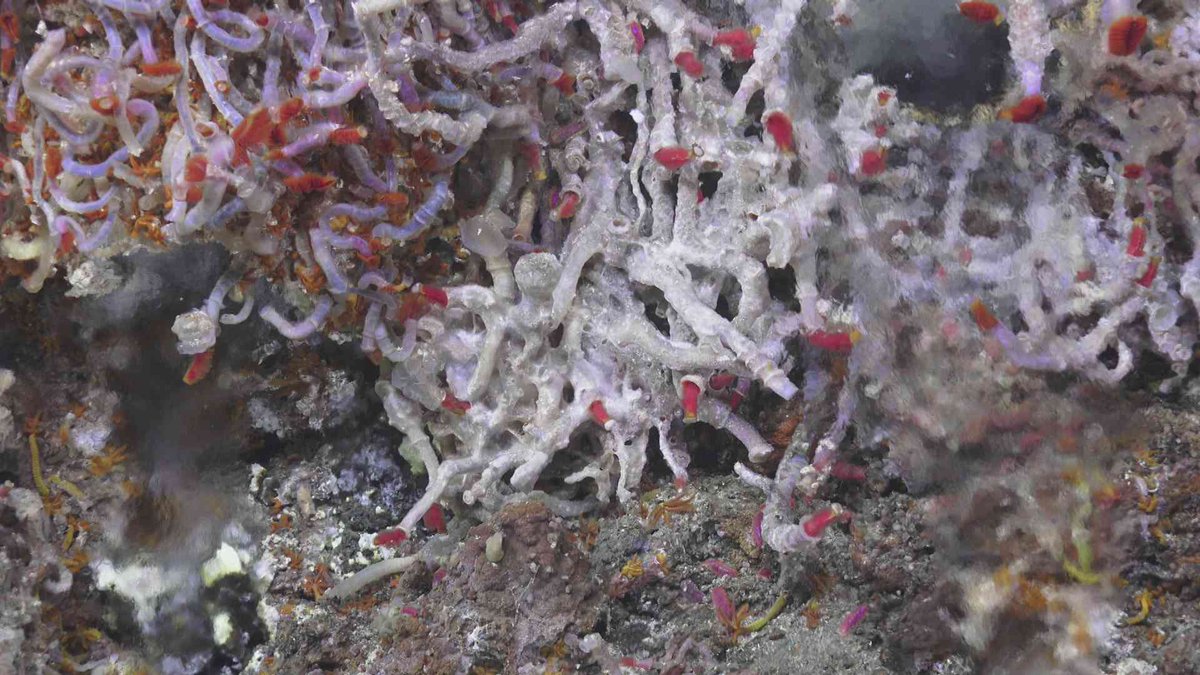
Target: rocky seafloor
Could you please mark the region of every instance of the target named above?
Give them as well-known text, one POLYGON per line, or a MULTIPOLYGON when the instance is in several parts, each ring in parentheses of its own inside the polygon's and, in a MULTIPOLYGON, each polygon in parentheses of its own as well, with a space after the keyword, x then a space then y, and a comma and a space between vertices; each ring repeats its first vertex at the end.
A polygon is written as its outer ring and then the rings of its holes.
MULTIPOLYGON (((829 483, 821 497, 844 503, 854 518, 830 529, 822 544, 782 560, 753 541, 753 524, 762 496, 730 474, 740 447, 711 432, 697 432, 693 482, 677 492, 665 466, 650 466, 637 507, 611 508, 581 519, 562 519, 537 502, 516 503, 491 516, 452 507, 428 536, 435 560, 370 585, 355 597, 331 601, 323 595, 338 580, 381 555, 371 538, 420 493, 420 481, 394 451, 399 439, 365 389, 368 370, 335 343, 291 348, 247 328, 230 334, 230 346, 207 388, 187 389, 170 368, 167 317, 205 291, 207 279, 181 281, 143 260, 125 284, 162 284, 159 294, 84 300, 66 297, 63 284, 34 297, 10 286, 1 295, 0 349, 24 387, 6 391, 0 486, 0 672, 333 673, 641 672, 874 673, 1051 672, 1051 642, 1039 639, 1052 587, 1073 583, 1061 565, 1026 566, 1020 592, 992 613, 988 643, 967 645, 962 624, 974 592, 962 570, 1013 556, 1022 536, 996 530, 1015 500, 1007 478, 1015 468, 971 457, 980 484, 914 494, 884 471, 881 456, 858 455, 864 474, 829 483), (785 593, 782 610, 759 630, 734 636, 718 619, 710 597, 715 586, 747 609, 746 624, 762 619, 785 593), (843 620, 863 607, 866 614, 852 627, 843 620), (51 500, 38 498, 39 483, 53 488, 51 500), (38 466, 32 464, 30 436, 37 438, 38 466)), ((1093 568, 1104 572, 1114 608, 1113 632, 1092 657, 1102 673, 1199 673, 1200 421, 1190 389, 1166 398, 1133 388, 1110 407, 1139 422, 1126 451, 1091 482, 1112 485, 1108 519, 1124 525, 1095 547, 1093 568)), ((770 436, 792 432, 788 411, 763 406, 750 418, 770 436)), ((1072 476, 1055 477, 1067 491, 1072 476)))

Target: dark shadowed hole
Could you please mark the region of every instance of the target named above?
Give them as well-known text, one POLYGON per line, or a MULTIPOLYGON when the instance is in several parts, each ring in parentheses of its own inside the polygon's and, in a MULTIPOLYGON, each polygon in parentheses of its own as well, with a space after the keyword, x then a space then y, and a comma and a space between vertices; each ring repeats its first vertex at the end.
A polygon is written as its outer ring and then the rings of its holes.
POLYGON ((873 75, 878 83, 894 87, 902 101, 942 112, 965 112, 976 105, 993 101, 1004 93, 1008 78, 1009 49, 1006 26, 976 23, 962 16, 954 3, 936 3, 925 0, 867 0, 860 3, 856 21, 842 33, 851 67, 856 71, 873 75))

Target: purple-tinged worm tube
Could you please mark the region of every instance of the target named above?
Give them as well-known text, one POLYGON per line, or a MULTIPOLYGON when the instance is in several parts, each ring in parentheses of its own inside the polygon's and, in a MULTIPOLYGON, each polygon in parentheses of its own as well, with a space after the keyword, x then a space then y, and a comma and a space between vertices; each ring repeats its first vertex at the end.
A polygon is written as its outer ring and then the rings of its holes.
POLYGON ((135 32, 142 57, 143 63, 157 63, 159 59, 156 49, 153 43, 151 31, 149 25, 143 20, 136 20, 134 23, 135 32))
POLYGON ((251 314, 255 304, 255 298, 252 292, 248 292, 242 306, 236 314, 230 314, 228 313, 220 315, 219 322, 224 325, 236 325, 245 321, 251 314))
POLYGON ((107 205, 115 193, 115 186, 110 186, 101 196, 94 200, 85 202, 80 202, 68 198, 62 190, 57 180, 51 179, 48 183, 48 188, 52 199, 57 203, 59 207, 68 212, 78 214, 87 214, 99 211, 107 205))
MULTIPOLYGON (((333 219, 340 217, 348 217, 359 222, 377 221, 387 216, 387 207, 381 206, 368 207, 360 204, 338 203, 329 207, 319 216, 318 223, 323 229, 329 229, 333 219)), ((368 249, 364 254, 370 254, 368 249)))
POLYGON ((314 39, 309 51, 307 67, 311 68, 319 66, 322 60, 322 56, 329 39, 331 28, 323 14, 322 3, 308 0, 306 7, 309 18, 313 25, 314 39))
MULTIPOLYGON (((182 91, 186 83, 190 81, 190 59, 184 56, 189 53, 186 48, 186 30, 187 16, 182 14, 177 18, 173 31, 173 42, 176 59, 181 67, 181 71, 177 77, 177 91, 182 91)), ((177 95, 173 97, 181 126, 191 146, 193 152, 200 152, 203 147, 196 129, 196 124, 189 100, 190 96, 177 95)))
POLYGON ((213 215, 211 221, 206 224, 206 228, 214 230, 223 228, 236 216, 246 211, 246 202, 240 197, 235 197, 220 207, 213 215))
POLYGON ((434 187, 430 195, 422 206, 417 210, 409 221, 403 227, 397 227, 388 223, 380 223, 373 228, 372 235, 376 237, 385 237, 396 240, 403 241, 411 238, 422 232, 430 225, 437 214, 449 199, 450 193, 447 179, 442 179, 434 187))
MULTIPOLYGON (((199 35, 194 35, 191 42, 191 59, 195 66, 202 82, 209 97, 220 112, 232 126, 236 126, 242 122, 243 116, 217 88, 217 78, 209 61, 203 45, 204 39, 199 35)), ((177 99, 187 97, 177 96, 177 99)))
POLYGON ((77 248, 83 252, 91 252, 98 248, 106 242, 110 235, 116 220, 118 209, 112 209, 100 227, 89 236, 78 222, 70 216, 62 215, 58 216, 54 222, 57 233, 61 235, 69 227, 75 235, 77 248))
POLYGON ((351 101, 367 84, 366 78, 360 75, 355 75, 345 79, 342 84, 331 90, 310 90, 305 92, 302 97, 308 107, 318 109, 341 106, 351 101))
POLYGON ((133 15, 149 18, 153 18, 160 10, 162 3, 156 3, 144 2, 140 0, 100 0, 100 3, 111 10, 119 12, 126 16, 133 15))
POLYGON ((293 340, 302 340, 317 332, 323 324, 333 304, 332 298, 327 295, 322 295, 309 315, 297 323, 288 322, 279 312, 269 305, 260 309, 259 316, 264 320, 271 324, 284 336, 293 340))
POLYGON ((339 269, 332 253, 332 244, 330 240, 333 234, 325 229, 318 227, 309 230, 309 240, 314 260, 322 270, 326 278, 328 288, 332 292, 339 295, 343 294, 349 289, 349 282, 339 269))
POLYGON ((255 51, 263 41, 262 29, 247 16, 231 10, 221 9, 210 12, 205 9, 199 0, 187 0, 188 9, 195 19, 198 27, 208 38, 232 51, 245 53, 255 51), (218 22, 232 24, 244 33, 246 37, 237 37, 223 28, 218 22))
POLYGON ((366 150, 358 145, 343 146, 343 154, 360 182, 377 192, 387 192, 391 191, 386 183, 376 175, 370 167, 366 150))
MULTIPOLYGON (((88 165, 80 163, 74 158, 74 154, 67 149, 63 154, 63 170, 80 177, 89 178, 98 178, 106 175, 115 164, 127 161, 131 151, 127 146, 116 150, 109 157, 97 164, 88 165)), ((150 103, 141 99, 133 99, 128 102, 126 109, 143 120, 142 124, 137 133, 137 140, 144 147, 157 131, 159 123, 157 109, 150 103)))

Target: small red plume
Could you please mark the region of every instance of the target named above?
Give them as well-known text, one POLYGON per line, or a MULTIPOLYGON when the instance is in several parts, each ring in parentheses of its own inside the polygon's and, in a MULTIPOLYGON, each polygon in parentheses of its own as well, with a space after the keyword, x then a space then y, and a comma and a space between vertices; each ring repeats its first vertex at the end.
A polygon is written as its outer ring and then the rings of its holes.
POLYGON ((446 524, 443 510, 440 504, 434 503, 426 512, 423 517, 423 523, 428 529, 438 533, 446 533, 446 524))
POLYGON ((693 376, 688 376, 683 378, 681 385, 681 394, 682 406, 684 414, 684 421, 690 422, 696 420, 698 416, 698 410, 699 400, 702 393, 702 388, 700 379, 693 376))
POLYGON ((999 10, 997 6, 990 2, 978 1, 971 0, 959 4, 958 9, 963 16, 977 23, 989 23, 994 22, 999 15, 999 10))
POLYGON ((689 51, 681 51, 674 59, 674 63, 685 73, 693 78, 700 78, 704 73, 704 67, 698 60, 693 52, 689 51))
POLYGON ((558 208, 558 216, 560 220, 566 220, 574 217, 581 199, 579 195, 573 191, 565 191, 558 208))
POLYGON ((840 516, 833 508, 825 508, 806 519, 803 525, 804 533, 810 538, 818 538, 828 526, 838 521, 840 516))
POLYGON ((601 426, 607 429, 613 424, 612 420, 603 404, 601 400, 594 400, 589 407, 589 413, 594 421, 601 426))
POLYGON ((985 332, 991 332, 999 325, 999 321, 981 300, 977 299, 970 305, 970 311, 973 318, 980 329, 985 332))
POLYGON ((464 401, 458 399, 450 393, 446 392, 443 399, 440 404, 442 408, 455 414, 460 415, 465 414, 471 407, 471 403, 464 401))
POLYGON ((630 22, 628 26, 633 37, 636 54, 640 54, 644 48, 646 41, 642 25, 636 22, 630 22))
POLYGON ((335 184, 336 180, 333 176, 311 173, 305 173, 298 176, 289 177, 284 179, 285 186, 290 190, 299 193, 304 193, 322 191, 331 187, 335 184))
POLYGON ((1109 28, 1107 41, 1109 53, 1116 56, 1129 56, 1136 52, 1146 34, 1148 26, 1147 19, 1143 16, 1124 16, 1114 21, 1109 28))
POLYGON ((1161 259, 1160 257, 1156 256, 1150 259, 1151 260, 1144 274, 1138 279, 1136 283, 1141 286, 1148 288, 1153 282, 1157 275, 1161 259))
POLYGON ((865 176, 874 176, 880 174, 886 169, 886 162, 885 151, 880 149, 873 149, 863 152, 860 163, 861 169, 861 173, 865 176))
POLYGON ((738 28, 717 33, 712 42, 714 46, 729 46, 734 61, 748 61, 753 59, 756 44, 753 35, 744 28, 738 28))
POLYGON ((207 351, 194 355, 190 365, 183 378, 183 382, 187 385, 192 385, 206 377, 211 370, 213 362, 214 350, 210 349, 207 351))
POLYGON ((1146 228, 1141 225, 1134 225, 1130 234, 1130 239, 1126 251, 1127 255, 1134 257, 1142 257, 1144 254, 1144 249, 1148 234, 1146 228))
POLYGON ((138 67, 144 75, 154 77, 173 76, 179 74, 182 70, 181 64, 174 60, 151 63, 142 62, 138 67))
POLYGON ((424 297, 431 302, 444 307, 448 306, 448 295, 444 289, 426 284, 422 284, 419 292, 424 297))
POLYGON ((848 352, 852 350, 854 345, 854 338, 850 333, 842 332, 829 332, 818 330, 809 333, 805 336, 808 342, 819 349, 837 352, 848 352))
POLYGON ((1131 163, 1124 166, 1122 174, 1124 178, 1132 180, 1140 179, 1144 175, 1145 168, 1143 165, 1135 163, 1131 163))
POLYGON ((1015 123, 1031 123, 1036 121, 1045 113, 1047 106, 1045 99, 1039 94, 1033 94, 1022 99, 1017 105, 1002 111, 1000 115, 1001 119, 1007 119, 1015 123))
POLYGON ((789 116, 779 110, 768 114, 764 123, 765 130, 770 134, 779 148, 784 151, 793 153, 795 149, 792 122, 789 116))
POLYGON ((663 166, 672 171, 676 171, 686 164, 691 158, 690 152, 685 148, 675 146, 658 149, 654 154, 654 159, 663 166))
POLYGON ((382 531, 376 534, 373 540, 375 546, 393 547, 398 545, 403 542, 408 538, 408 534, 401 528, 394 528, 396 529, 382 531))

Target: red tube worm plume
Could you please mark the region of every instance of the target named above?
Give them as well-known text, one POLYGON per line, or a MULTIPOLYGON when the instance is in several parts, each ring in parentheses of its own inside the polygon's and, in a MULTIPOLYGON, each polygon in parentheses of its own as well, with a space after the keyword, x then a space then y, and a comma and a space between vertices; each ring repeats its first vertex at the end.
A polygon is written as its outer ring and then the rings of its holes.
POLYGON ((837 479, 854 482, 864 482, 866 479, 866 471, 865 467, 855 465, 839 460, 834 463, 830 470, 830 476, 837 479))
POLYGON ((810 344, 819 349, 843 353, 851 351, 858 338, 857 331, 847 332, 829 332, 819 330, 808 333, 805 337, 810 344))
POLYGON ((753 59, 755 48, 755 37, 747 30, 742 28, 718 32, 711 43, 715 46, 730 46, 733 61, 748 61, 753 59))
POLYGON ((426 284, 422 284, 418 292, 425 298, 432 303, 444 307, 448 306, 448 296, 445 290, 438 287, 426 284))
POLYGON ((1045 112, 1047 106, 1044 97, 1039 94, 1033 94, 1022 99, 1017 105, 1002 111, 998 117, 1017 123, 1032 123, 1039 119, 1045 112))
POLYGON ((737 380, 737 376, 731 373, 725 372, 714 373, 710 378, 708 384, 711 389, 718 390, 726 389, 734 385, 737 380))
POLYGON ((547 176, 542 161, 541 147, 536 143, 529 142, 521 145, 521 151, 528 165, 533 176, 537 180, 545 180, 547 176))
POLYGON ((806 519, 802 525, 805 535, 811 539, 819 538, 828 526, 840 520, 841 516, 840 510, 832 507, 828 507, 813 514, 806 519))
POLYGON ((434 503, 423 516, 423 523, 427 529, 431 530, 437 533, 445 533, 447 529, 443 510, 439 503, 434 503))
POLYGON ((1140 179, 1144 175, 1145 167, 1141 164, 1131 163, 1124 166, 1122 174, 1124 178, 1132 180, 1140 179))
POLYGON ((703 561, 702 565, 717 577, 736 577, 740 575, 737 570, 725 562, 714 558, 703 561))
POLYGON ((847 636, 866 616, 868 609, 868 605, 861 605, 846 615, 839 627, 839 633, 843 636, 847 636))
POLYGON ((373 540, 374 546, 389 547, 397 546, 408 538, 408 534, 401 528, 394 528, 396 529, 382 531, 376 534, 373 540))
POLYGON ((289 177, 284 179, 284 184, 290 190, 297 193, 305 193, 323 191, 331 187, 336 183, 336 179, 332 176, 312 173, 305 173, 298 176, 289 177))
POLYGON ((750 532, 752 542, 757 549, 762 549, 764 545, 762 530, 765 509, 765 505, 760 507, 753 519, 750 532))
POLYGON ((76 242, 74 233, 69 230, 62 234, 59 243, 58 251, 62 254, 65 255, 69 254, 74 251, 76 242))
POLYGON ((568 96, 575 93, 576 77, 568 73, 564 72, 562 75, 551 83, 552 86, 560 91, 563 95, 568 96))
POLYGON ((640 670, 649 671, 654 669, 654 664, 653 660, 647 659, 637 659, 629 656, 621 658, 620 665, 624 668, 630 668, 640 670))
POLYGON ((795 151, 792 122, 789 116, 780 111, 774 111, 767 115, 764 124, 766 130, 772 137, 780 150, 790 153, 795 151))
POLYGON ((457 399, 454 395, 446 391, 440 405, 444 409, 457 415, 465 414, 471 407, 471 403, 457 399))
POLYGON ((1139 223, 1134 225, 1131 230, 1129 242, 1126 251, 1127 255, 1134 257, 1141 257, 1145 254, 1144 249, 1148 234, 1146 228, 1139 223))
POLYGON ((205 378, 211 370, 213 362, 214 352, 213 348, 208 350, 194 355, 188 368, 183 378, 183 382, 187 385, 190 386, 205 378))
POLYGON ((107 95, 95 98, 89 101, 90 107, 99 114, 107 116, 111 116, 115 114, 118 108, 119 104, 117 97, 112 95, 107 95))
POLYGON ((1107 38, 1107 44, 1109 53, 1115 56, 1129 56, 1136 52, 1146 34, 1148 26, 1146 16, 1125 16, 1117 19, 1110 25, 1107 38))
POLYGON ((0 31, 3 31, 13 43, 19 42, 19 22, 14 12, 6 12, 0 15, 0 31))
POLYGON ((151 77, 161 77, 178 75, 182 70, 181 64, 174 60, 169 60, 152 63, 143 62, 139 64, 139 68, 144 75, 151 77))
POLYGON ((721 587, 714 587, 711 591, 711 598, 715 613, 719 621, 723 624, 731 623, 735 615, 735 612, 731 601, 725 589, 721 587))
POLYGON ((305 105, 302 98, 293 98, 285 101, 278 106, 277 112, 278 124, 285 124, 301 114, 305 109, 305 105))
POLYGON ((502 17, 501 22, 512 34, 516 35, 519 30, 519 26, 512 14, 508 14, 502 17))
POLYGON ((564 192, 558 207, 557 213, 559 220, 566 220, 574 217, 581 199, 578 193, 571 191, 564 192))
POLYGON ((699 78, 704 74, 704 70, 703 66, 698 60, 693 52, 689 51, 681 51, 674 57, 674 63, 686 74, 693 78, 699 78))
POLYGON ((432 585, 436 586, 445 580, 448 573, 444 567, 440 567, 433 573, 432 580, 432 585))
POLYGON ((355 127, 344 127, 333 131, 330 135, 330 142, 336 145, 343 145, 360 144, 367 136, 367 130, 363 127, 357 126, 355 127))
POLYGON ((643 29, 640 23, 636 22, 630 22, 628 26, 634 40, 635 52, 636 54, 640 54, 644 48, 646 40, 643 29))
POLYGON ((207 160, 206 155, 191 155, 185 164, 184 175, 185 180, 190 183, 197 183, 204 180, 207 174, 207 160))
POLYGON ((267 109, 259 107, 246 116, 231 132, 231 137, 237 147, 245 149, 251 148, 266 142, 273 127, 271 116, 267 109))
POLYGON ((683 377, 681 381, 681 397, 684 416, 683 418, 685 422, 691 422, 696 420, 698 416, 698 410, 699 400, 703 390, 703 380, 695 375, 689 375, 683 377))
POLYGON ((376 204, 387 206, 390 209, 404 210, 409 204, 410 200, 407 194, 402 192, 385 192, 383 193, 377 193, 374 198, 376 204))
POLYGON ((611 429, 614 423, 604 406, 602 400, 594 400, 589 407, 589 412, 593 420, 605 429, 611 429))
POLYGON ((880 149, 872 149, 863 152, 860 161, 860 170, 863 176, 874 176, 883 172, 886 168, 886 150, 880 149))
POLYGON ((660 164, 671 171, 676 171, 686 164, 692 158, 688 149, 677 146, 671 146, 659 149, 654 154, 654 159, 660 164))
POLYGON ((1157 275, 1161 259, 1160 257, 1156 256, 1151 258, 1150 262, 1144 274, 1138 279, 1136 283, 1141 286, 1148 288, 1153 282, 1157 275))
POLYGON ((994 4, 990 2, 970 0, 959 4, 958 8, 961 14, 972 21, 979 23, 991 23, 996 21, 1000 13, 998 7, 994 4))
POLYGON ((999 324, 998 320, 980 299, 976 299, 970 306, 970 311, 973 318, 980 329, 985 332, 990 332, 997 328, 999 324))

